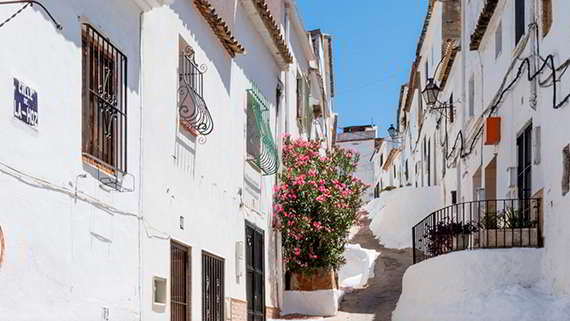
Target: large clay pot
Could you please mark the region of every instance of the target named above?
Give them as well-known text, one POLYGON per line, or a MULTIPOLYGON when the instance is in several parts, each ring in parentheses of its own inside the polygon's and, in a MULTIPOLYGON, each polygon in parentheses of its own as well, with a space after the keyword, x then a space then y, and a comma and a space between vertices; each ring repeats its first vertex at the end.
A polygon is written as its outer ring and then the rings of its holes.
POLYGON ((323 290, 338 289, 338 277, 335 271, 331 270, 320 270, 313 272, 292 272, 290 276, 290 290, 297 291, 308 291, 323 290))

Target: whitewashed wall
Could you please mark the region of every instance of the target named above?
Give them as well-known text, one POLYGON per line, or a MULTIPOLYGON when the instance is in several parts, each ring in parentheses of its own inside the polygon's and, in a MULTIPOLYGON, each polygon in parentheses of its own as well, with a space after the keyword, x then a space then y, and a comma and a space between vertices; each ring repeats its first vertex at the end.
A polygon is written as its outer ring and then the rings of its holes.
MULTIPOLYGON (((0 114, 0 221, 6 244, 4 261, 0 269, 0 314, 4 320, 102 320, 103 309, 108 308, 109 320, 139 320, 138 253, 138 222, 140 97, 139 84, 139 18, 142 11, 133 1, 117 0, 91 1, 71 1, 56 0, 45 4, 65 29, 57 31, 45 13, 36 6, 27 9, 0 30, 0 40, 4 45, 0 53, 0 100, 4 106, 0 114), (102 32, 128 57, 128 169, 135 179, 135 193, 118 193, 100 185, 92 168, 81 161, 82 118, 81 15, 102 32), (31 129, 13 117, 13 76, 36 90, 39 96, 39 124, 37 129, 31 129), (77 178, 85 173, 87 178, 77 178)), ((0 6, 0 16, 2 21, 22 6, 0 6)))
MULTIPOLYGON (((541 152, 545 189, 544 201, 545 217, 544 235, 545 239, 545 253, 543 270, 547 280, 553 287, 557 294, 570 295, 570 276, 567 269, 570 264, 570 257, 568 253, 568 244, 570 244, 570 233, 567 228, 570 224, 570 217, 567 212, 570 207, 570 193, 562 197, 561 178, 563 170, 562 161, 562 149, 570 143, 570 134, 567 129, 570 118, 570 108, 568 104, 557 110, 552 109, 552 91, 548 87, 539 91, 539 105, 537 113, 542 117, 542 148, 541 152)), ((565 13, 570 9, 570 3, 563 0, 552 0, 553 10, 553 24, 551 30, 541 43, 541 52, 542 56, 553 54, 557 66, 565 62, 570 56, 570 47, 567 42, 562 40, 567 38, 570 22, 565 13)), ((559 84, 558 102, 560 102, 570 91, 570 81, 568 76, 564 76, 559 84)))
POLYGON ((247 91, 254 83, 270 102, 270 123, 275 134, 275 91, 280 72, 271 54, 243 8, 238 4, 232 31, 249 53, 231 59, 204 19, 190 1, 177 1, 171 6, 153 10, 144 17, 144 42, 143 46, 145 65, 143 82, 145 90, 144 141, 144 169, 147 174, 144 182, 143 213, 151 230, 160 237, 145 237, 144 274, 143 282, 145 291, 143 309, 146 320, 165 320, 170 318, 169 309, 152 309, 152 277, 169 277, 169 238, 192 247, 192 317, 199 320, 202 314, 201 297, 202 281, 201 260, 202 250, 225 258, 225 296, 246 301, 245 275, 237 277, 236 243, 245 241, 245 220, 249 221, 265 231, 266 243, 266 306, 279 307, 275 280, 279 278, 273 234, 270 227, 270 219, 274 176, 262 176, 245 162, 247 91), (214 121, 214 129, 204 144, 196 143, 194 139, 176 132, 178 40, 180 34, 196 52, 196 62, 209 67, 204 76, 204 96, 214 121), (184 216, 184 231, 179 228, 179 217, 184 216))
POLYGON ((365 184, 372 185, 363 193, 362 200, 365 202, 372 200, 374 197, 374 167, 371 159, 374 152, 375 144, 374 139, 366 139, 368 140, 353 141, 337 142, 337 146, 349 150, 355 151, 360 154, 360 157, 354 176, 362 180, 365 184))

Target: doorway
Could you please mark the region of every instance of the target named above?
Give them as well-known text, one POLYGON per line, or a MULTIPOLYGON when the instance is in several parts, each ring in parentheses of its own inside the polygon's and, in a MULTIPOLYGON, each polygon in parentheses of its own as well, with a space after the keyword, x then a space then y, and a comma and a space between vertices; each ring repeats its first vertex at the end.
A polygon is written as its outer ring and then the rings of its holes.
POLYGON ((247 321, 265 321, 265 273, 264 266, 265 260, 264 237, 264 231, 248 223, 246 223, 246 268, 247 274, 246 278, 247 290, 247 301, 248 317, 247 321))

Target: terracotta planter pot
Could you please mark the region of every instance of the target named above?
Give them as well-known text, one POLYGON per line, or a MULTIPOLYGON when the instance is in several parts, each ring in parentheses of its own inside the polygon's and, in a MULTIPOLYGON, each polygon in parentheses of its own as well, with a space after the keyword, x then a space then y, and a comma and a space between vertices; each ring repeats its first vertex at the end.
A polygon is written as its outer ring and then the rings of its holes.
POLYGON ((335 271, 331 270, 320 270, 312 273, 304 272, 295 272, 291 273, 290 286, 290 290, 299 291, 308 291, 323 290, 338 289, 338 277, 335 271))

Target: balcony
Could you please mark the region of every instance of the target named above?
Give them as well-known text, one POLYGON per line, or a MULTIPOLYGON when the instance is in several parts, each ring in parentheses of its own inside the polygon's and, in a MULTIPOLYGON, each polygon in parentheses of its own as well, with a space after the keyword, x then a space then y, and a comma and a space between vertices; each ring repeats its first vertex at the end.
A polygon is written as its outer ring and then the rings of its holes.
POLYGON ((532 198, 528 199, 516 199, 484 200, 461 203, 452 205, 433 212, 412 228, 413 258, 414 264, 427 259, 455 251, 478 249, 501 248, 538 248, 543 246, 541 209, 542 205, 541 199, 532 198))

